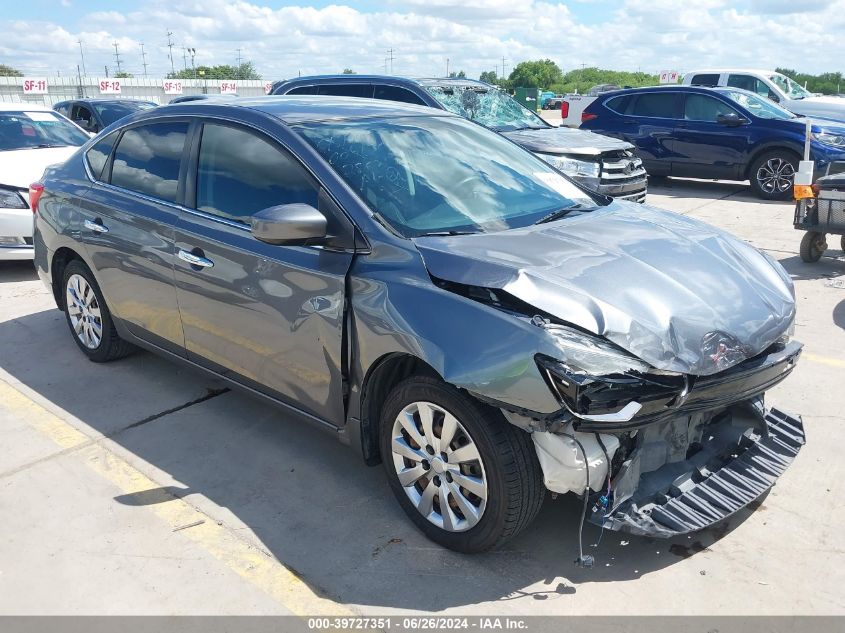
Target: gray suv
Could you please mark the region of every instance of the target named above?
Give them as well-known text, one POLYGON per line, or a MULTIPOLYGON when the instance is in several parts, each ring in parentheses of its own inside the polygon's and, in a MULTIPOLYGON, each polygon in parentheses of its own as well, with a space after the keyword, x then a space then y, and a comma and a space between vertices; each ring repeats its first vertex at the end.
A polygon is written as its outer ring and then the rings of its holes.
POLYGON ((446 110, 472 120, 500 133, 532 152, 586 187, 603 195, 638 202, 645 202, 647 190, 647 174, 642 162, 634 153, 634 146, 625 141, 574 128, 553 126, 492 85, 468 79, 412 79, 400 77, 369 75, 326 75, 299 78, 275 83, 270 93, 278 95, 325 95, 394 100, 446 110))
POLYGON ((763 393, 791 373, 802 347, 789 338, 796 308, 790 278, 775 261, 739 239, 687 217, 590 194, 535 156, 495 133, 445 111, 388 101, 341 98, 267 97, 226 102, 191 102, 139 113, 104 131, 33 186, 35 266, 64 314, 74 345, 93 362, 115 361, 140 347, 211 374, 352 445, 368 464, 382 463, 397 500, 414 523, 438 544, 468 553, 494 547, 523 530, 537 514, 547 491, 580 495, 592 521, 604 528, 665 537, 704 528, 744 507, 769 489, 804 444, 801 419, 764 406, 763 393))

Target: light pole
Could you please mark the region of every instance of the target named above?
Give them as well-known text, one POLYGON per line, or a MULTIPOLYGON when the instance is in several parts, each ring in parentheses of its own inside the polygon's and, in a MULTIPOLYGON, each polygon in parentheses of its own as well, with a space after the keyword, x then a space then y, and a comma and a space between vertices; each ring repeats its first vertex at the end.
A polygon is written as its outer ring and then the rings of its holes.
POLYGON ((197 77, 196 69, 195 66, 195 61, 196 49, 194 48, 187 48, 187 50, 191 58, 192 69, 192 73, 195 80, 197 77))

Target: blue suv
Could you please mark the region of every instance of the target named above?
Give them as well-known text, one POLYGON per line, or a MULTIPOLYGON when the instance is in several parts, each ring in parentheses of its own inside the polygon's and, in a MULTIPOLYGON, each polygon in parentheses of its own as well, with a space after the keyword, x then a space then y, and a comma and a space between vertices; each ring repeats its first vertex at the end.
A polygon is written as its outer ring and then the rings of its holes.
MULTIPOLYGON (((755 93, 735 88, 708 88, 688 86, 668 86, 622 90, 600 96, 583 111, 581 128, 622 139, 632 143, 650 175, 739 180, 750 180, 752 188, 759 197, 766 199, 787 199, 791 195, 793 177, 803 152, 807 119, 801 118, 755 93)), ((825 120, 812 120, 811 158, 816 161, 816 168, 822 170, 832 161, 845 160, 845 123, 825 120)))

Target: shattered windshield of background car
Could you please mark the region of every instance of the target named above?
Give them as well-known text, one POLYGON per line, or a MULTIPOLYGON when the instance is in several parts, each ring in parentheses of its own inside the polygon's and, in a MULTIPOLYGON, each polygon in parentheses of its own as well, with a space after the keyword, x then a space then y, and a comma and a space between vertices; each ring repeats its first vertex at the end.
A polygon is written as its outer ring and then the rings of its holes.
POLYGON ((471 86, 427 86, 426 89, 443 107, 449 111, 498 131, 504 131, 522 129, 544 129, 548 127, 542 120, 509 96, 496 89, 481 89, 471 86))

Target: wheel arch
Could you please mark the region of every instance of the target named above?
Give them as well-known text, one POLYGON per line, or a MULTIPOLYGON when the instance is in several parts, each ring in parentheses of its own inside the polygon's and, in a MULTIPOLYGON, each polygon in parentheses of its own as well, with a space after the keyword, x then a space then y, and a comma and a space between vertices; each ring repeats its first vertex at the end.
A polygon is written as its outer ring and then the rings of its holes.
POLYGON ((63 246, 54 252, 50 265, 50 272, 54 299, 58 308, 64 312, 65 306, 62 282, 66 266, 73 260, 78 260, 85 263, 83 257, 76 251, 69 247, 63 246))
POLYGON ((752 166, 764 154, 776 151, 785 151, 796 156, 800 162, 803 155, 803 148, 798 144, 779 142, 775 142, 761 146, 756 149, 747 162, 743 171, 744 178, 750 178, 752 166))

